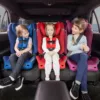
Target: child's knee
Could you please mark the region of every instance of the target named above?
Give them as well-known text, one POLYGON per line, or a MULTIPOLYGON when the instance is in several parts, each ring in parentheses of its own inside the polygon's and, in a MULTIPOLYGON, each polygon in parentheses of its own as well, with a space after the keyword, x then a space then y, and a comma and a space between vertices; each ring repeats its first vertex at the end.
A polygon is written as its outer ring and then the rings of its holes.
POLYGON ((11 54, 9 58, 9 60, 11 60, 17 55, 15 54, 11 54))
POLYGON ((59 61, 59 57, 58 53, 55 53, 53 56, 53 61, 59 61))
POLYGON ((51 64, 52 60, 51 57, 47 52, 44 56, 46 62, 50 62, 51 64))
POLYGON ((85 53, 81 53, 81 55, 80 55, 82 59, 87 60, 88 59, 88 55, 85 53))

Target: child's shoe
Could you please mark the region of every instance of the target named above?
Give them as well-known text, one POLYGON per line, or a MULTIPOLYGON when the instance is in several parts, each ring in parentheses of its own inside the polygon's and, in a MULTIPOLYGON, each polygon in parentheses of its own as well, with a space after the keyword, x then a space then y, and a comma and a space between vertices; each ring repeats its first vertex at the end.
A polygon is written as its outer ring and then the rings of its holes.
POLYGON ((6 77, 6 78, 0 80, 0 89, 1 89, 11 86, 13 82, 10 77, 6 77))
POLYGON ((56 76, 56 81, 60 81, 60 77, 58 76, 56 76))
POLYGON ((84 95, 82 92, 82 100, 91 100, 91 99, 88 93, 84 93, 84 95))
POLYGON ((16 92, 17 91, 21 89, 23 86, 24 77, 20 77, 15 81, 17 81, 15 87, 16 92))
POLYGON ((72 98, 73 99, 78 99, 79 95, 79 91, 80 85, 76 84, 78 83, 73 82, 72 87, 70 90, 70 95, 72 98))
POLYGON ((50 79, 50 78, 46 76, 45 79, 45 81, 49 81, 50 79))

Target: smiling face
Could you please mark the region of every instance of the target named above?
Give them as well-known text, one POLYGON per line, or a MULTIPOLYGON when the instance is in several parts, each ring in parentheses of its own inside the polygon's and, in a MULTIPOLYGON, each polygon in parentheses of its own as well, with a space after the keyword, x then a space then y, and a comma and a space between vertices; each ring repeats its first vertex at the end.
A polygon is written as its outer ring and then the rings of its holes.
POLYGON ((83 32, 83 29, 79 29, 79 27, 74 24, 73 23, 72 30, 72 34, 75 34, 73 35, 78 34, 79 34, 83 32))
POLYGON ((47 25, 46 28, 46 34, 49 36, 53 36, 54 32, 54 26, 52 25, 47 25))
POLYGON ((29 37, 29 33, 28 30, 22 29, 22 37, 27 38, 29 37))

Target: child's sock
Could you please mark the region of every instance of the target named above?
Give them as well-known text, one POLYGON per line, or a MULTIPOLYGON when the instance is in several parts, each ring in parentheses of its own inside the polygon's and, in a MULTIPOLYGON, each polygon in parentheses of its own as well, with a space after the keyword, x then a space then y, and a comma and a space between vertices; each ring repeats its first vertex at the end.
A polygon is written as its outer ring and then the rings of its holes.
POLYGON ((15 81, 15 79, 11 76, 8 77, 12 80, 10 81, 15 81))
POLYGON ((56 81, 60 81, 60 76, 58 75, 56 75, 56 81))
POLYGON ((81 82, 77 80, 75 80, 75 83, 79 85, 81 84, 81 82))
POLYGON ((87 94, 89 92, 85 91, 82 91, 81 90, 82 94, 87 94))

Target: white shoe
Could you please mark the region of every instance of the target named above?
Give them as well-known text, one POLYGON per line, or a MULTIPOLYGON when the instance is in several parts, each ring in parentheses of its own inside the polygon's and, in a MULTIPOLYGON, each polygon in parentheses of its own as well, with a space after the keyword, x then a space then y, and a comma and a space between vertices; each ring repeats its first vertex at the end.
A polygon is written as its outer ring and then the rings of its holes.
POLYGON ((46 76, 45 81, 49 81, 50 79, 51 78, 47 77, 46 76))
POLYGON ((56 81, 60 81, 60 78, 58 77, 56 77, 56 81))

